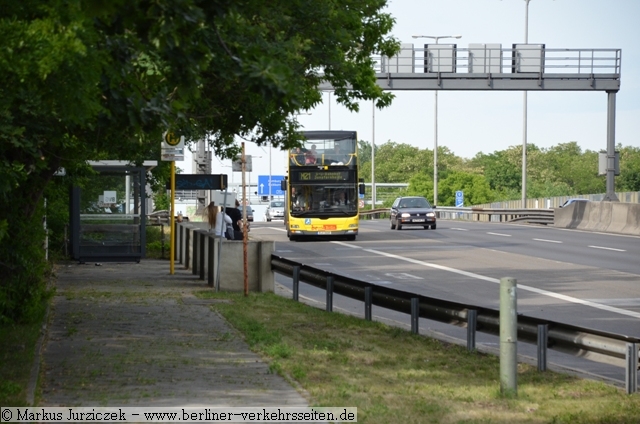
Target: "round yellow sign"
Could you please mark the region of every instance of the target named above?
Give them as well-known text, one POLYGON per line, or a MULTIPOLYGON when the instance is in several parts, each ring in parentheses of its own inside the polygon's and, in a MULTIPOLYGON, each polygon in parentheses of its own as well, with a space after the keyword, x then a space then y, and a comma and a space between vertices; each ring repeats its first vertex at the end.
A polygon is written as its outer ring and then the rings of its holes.
POLYGON ((171 132, 167 132, 165 135, 165 142, 171 146, 175 146, 179 144, 181 139, 180 137, 175 135, 175 133, 171 132))

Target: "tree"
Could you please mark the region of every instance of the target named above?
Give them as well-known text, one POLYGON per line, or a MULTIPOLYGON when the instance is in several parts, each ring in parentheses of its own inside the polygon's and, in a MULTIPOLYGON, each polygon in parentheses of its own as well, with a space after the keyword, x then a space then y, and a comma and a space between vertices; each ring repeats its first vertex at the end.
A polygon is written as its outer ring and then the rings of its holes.
POLYGON ((522 147, 511 147, 504 151, 497 151, 491 154, 486 154, 480 153, 470 162, 475 166, 481 169, 489 184, 491 189, 504 195, 511 193, 517 194, 521 189, 521 157, 522 147))
POLYGON ((640 148, 638 147, 627 146, 627 147, 618 146, 617 148, 620 152, 620 176, 617 177, 616 182, 616 189, 619 191, 640 191, 640 148))
POLYGON ((599 193, 604 191, 605 187, 605 181, 604 177, 598 175, 598 153, 588 150, 583 153, 577 142, 573 141, 568 143, 562 143, 545 150, 540 167, 546 169, 547 173, 540 177, 537 181, 544 181, 548 183, 564 183, 564 186, 569 188, 570 192, 565 194, 578 194, 599 193))
MULTIPOLYGON (((137 162, 159 156, 159 140, 167 128, 186 136, 190 142, 207 137, 218 156, 231 157, 237 154, 236 135, 259 144, 285 148, 297 145, 300 137, 294 116, 298 111, 309 109, 321 101, 320 83, 325 79, 334 87, 336 100, 355 111, 359 100, 376 100, 377 107, 389 106, 393 96, 376 85, 372 54, 392 56, 399 50, 399 42, 389 35, 395 20, 383 11, 387 0, 344 0, 310 3, 285 0, 183 0, 179 2, 172 0, 32 0, 19 2, 5 2, 0 20, 0 164, 0 239, 22 240, 26 227, 37 227, 41 219, 42 195, 57 169, 64 166, 70 174, 87 172, 85 161, 97 159, 119 159, 137 162)), ((23 295, 42 283, 42 274, 37 266, 39 238, 34 237, 32 247, 0 248, 0 274, 15 276, 0 287, 0 318, 18 319, 23 295), (19 296, 13 284, 26 286, 19 296), (28 256, 20 248, 34 249, 28 256)))
POLYGON ((440 182, 439 187, 439 201, 442 206, 455 206, 455 192, 461 189, 464 193, 464 199, 465 205, 475 205, 489 203, 495 200, 489 184, 485 177, 481 175, 464 172, 452 172, 449 176, 440 182))

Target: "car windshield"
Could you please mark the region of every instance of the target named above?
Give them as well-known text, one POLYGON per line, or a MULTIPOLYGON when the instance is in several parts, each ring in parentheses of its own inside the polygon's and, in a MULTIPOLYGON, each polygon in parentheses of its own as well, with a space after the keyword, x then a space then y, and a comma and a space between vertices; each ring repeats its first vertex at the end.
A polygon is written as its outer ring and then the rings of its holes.
POLYGON ((429 208, 431 207, 428 201, 424 198, 407 198, 400 200, 400 201, 398 205, 399 208, 429 208))
POLYGON ((271 207, 274 208, 283 208, 284 206, 284 202, 282 201, 275 201, 271 202, 271 207))

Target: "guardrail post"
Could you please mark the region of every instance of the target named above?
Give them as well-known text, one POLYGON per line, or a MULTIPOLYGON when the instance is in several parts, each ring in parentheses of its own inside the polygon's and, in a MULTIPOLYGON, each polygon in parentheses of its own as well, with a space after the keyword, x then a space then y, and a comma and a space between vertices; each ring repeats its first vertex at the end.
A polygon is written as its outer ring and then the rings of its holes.
POLYGON ((207 283, 209 287, 214 287, 214 262, 215 258, 214 247, 215 240, 213 235, 210 235, 207 239, 208 247, 207 264, 208 262, 207 279, 207 283))
POLYGON ((516 279, 507 277, 500 279, 500 311, 499 315, 500 349, 500 387, 502 393, 508 393, 517 394, 517 293, 516 289, 517 283, 516 279))
POLYGON ((327 276, 326 279, 326 311, 328 312, 332 312, 333 295, 333 291, 334 277, 332 276, 327 276))
POLYGON ((548 324, 541 324, 537 326, 537 365, 538 371, 547 371, 547 356, 548 334, 548 324))
POLYGON ((419 298, 411 298, 411 331, 414 335, 419 333, 419 298))
POLYGON ((198 237, 199 253, 199 258, 198 262, 199 264, 199 279, 204 281, 205 277, 205 243, 206 241, 204 232, 200 232, 198 237))
POLYGON ((626 356, 626 371, 625 382, 626 390, 627 394, 631 394, 637 392, 638 387, 638 344, 634 343, 627 343, 626 356))
POLYGON ((179 263, 183 263, 183 248, 185 241, 184 237, 185 231, 184 226, 180 225, 179 224, 177 234, 178 237, 178 241, 175 248, 177 255, 177 259, 179 263))
POLYGON ((196 229, 194 232, 193 230, 192 247, 192 274, 196 276, 198 268, 198 261, 199 257, 198 252, 198 233, 196 229))
POLYGON ((190 263, 189 265, 190 259, 189 249, 190 243, 190 235, 191 231, 185 229, 185 236, 184 247, 185 253, 184 260, 183 264, 185 269, 189 269, 190 263))
POLYGON ((367 286, 364 291, 365 297, 365 301, 364 305, 365 309, 365 320, 370 321, 372 320, 372 290, 373 290, 371 286, 367 286))
POLYGON ((299 298, 299 283, 300 273, 301 267, 297 265, 293 267, 293 272, 292 276, 293 280, 293 300, 298 302, 299 298))
POLYGON ((472 351, 476 349, 476 339, 477 317, 477 310, 467 310, 467 350, 472 351))

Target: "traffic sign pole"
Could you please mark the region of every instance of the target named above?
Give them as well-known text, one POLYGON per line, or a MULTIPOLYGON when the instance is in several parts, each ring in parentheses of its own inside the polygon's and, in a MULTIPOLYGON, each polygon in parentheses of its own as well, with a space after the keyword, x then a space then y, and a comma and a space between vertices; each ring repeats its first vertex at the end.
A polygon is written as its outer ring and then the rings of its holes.
POLYGON ((175 161, 171 161, 170 181, 171 185, 171 191, 170 224, 171 229, 170 234, 170 275, 174 275, 175 266, 174 262, 175 252, 175 161))

